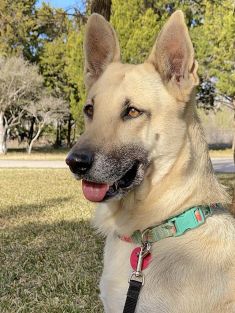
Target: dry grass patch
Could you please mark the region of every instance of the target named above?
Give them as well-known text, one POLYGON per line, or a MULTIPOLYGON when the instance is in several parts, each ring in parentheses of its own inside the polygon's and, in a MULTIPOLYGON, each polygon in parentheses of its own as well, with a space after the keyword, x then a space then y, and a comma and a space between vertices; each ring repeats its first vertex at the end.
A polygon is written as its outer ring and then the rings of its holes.
POLYGON ((0 159, 7 160, 65 160, 66 157, 70 149, 62 148, 58 149, 48 148, 36 148, 34 151, 33 149, 31 154, 28 154, 25 149, 9 149, 6 155, 0 155, 0 159))
POLYGON ((209 154, 211 158, 217 158, 215 157, 221 158, 225 157, 226 159, 226 157, 233 158, 233 150, 231 149, 222 149, 220 150, 209 150, 209 154))
POLYGON ((1 313, 26 312, 42 313, 77 312, 103 312, 98 297, 98 279, 101 273, 102 250, 103 246, 101 238, 94 234, 89 222, 92 212, 92 207, 81 195, 79 182, 75 181, 68 171, 64 170, 0 170, 0 185, 1 191, 0 208, 1 248, 0 293, 1 313))
POLYGON ((235 187, 235 174, 233 173, 217 173, 217 176, 222 184, 227 187, 227 189, 228 193, 232 196, 233 195, 233 191, 235 187))

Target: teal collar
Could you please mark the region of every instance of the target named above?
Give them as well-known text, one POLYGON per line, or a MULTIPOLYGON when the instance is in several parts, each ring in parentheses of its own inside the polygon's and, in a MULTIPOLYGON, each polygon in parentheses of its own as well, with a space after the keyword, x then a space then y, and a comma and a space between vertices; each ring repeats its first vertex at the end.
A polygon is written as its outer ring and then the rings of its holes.
POLYGON ((205 223, 206 219, 213 214, 214 210, 222 207, 221 204, 215 203, 217 204, 203 205, 192 207, 186 210, 182 213, 168 219, 161 224, 160 225, 152 226, 148 228, 143 231, 137 230, 130 236, 119 236, 120 239, 127 242, 131 242, 137 244, 142 244, 146 242, 153 243, 166 238, 171 237, 177 237, 183 235, 187 231, 191 229, 195 229, 205 223))

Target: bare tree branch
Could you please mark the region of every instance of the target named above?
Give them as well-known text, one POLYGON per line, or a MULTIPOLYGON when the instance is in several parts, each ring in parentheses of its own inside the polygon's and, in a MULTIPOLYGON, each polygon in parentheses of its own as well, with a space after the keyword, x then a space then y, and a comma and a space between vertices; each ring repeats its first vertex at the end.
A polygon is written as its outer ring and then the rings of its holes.
POLYGON ((23 107, 34 98, 39 98, 41 92, 43 80, 42 76, 38 74, 38 68, 32 65, 20 58, 14 57, 9 58, 0 58, 0 109, 1 115, 0 128, 0 153, 6 153, 6 135, 9 131, 9 129, 14 127, 20 124, 20 121, 23 114, 23 107))
POLYGON ((61 99, 53 97, 53 96, 44 95, 38 102, 31 102, 30 105, 26 106, 25 109, 30 117, 34 117, 35 118, 35 122, 36 132, 31 141, 28 148, 28 153, 31 153, 32 148, 35 141, 37 140, 45 126, 48 125, 69 115, 69 107, 68 103, 61 99))

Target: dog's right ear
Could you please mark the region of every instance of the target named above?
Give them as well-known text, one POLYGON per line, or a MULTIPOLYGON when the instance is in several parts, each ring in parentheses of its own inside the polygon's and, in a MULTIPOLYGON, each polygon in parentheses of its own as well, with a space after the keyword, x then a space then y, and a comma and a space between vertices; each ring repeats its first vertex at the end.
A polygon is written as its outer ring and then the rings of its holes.
POLYGON ((94 13, 89 17, 86 28, 85 39, 84 43, 85 63, 85 85, 88 90, 100 76, 111 62, 118 62, 120 59, 120 50, 118 41, 115 32, 110 23, 105 20, 101 15, 94 13))

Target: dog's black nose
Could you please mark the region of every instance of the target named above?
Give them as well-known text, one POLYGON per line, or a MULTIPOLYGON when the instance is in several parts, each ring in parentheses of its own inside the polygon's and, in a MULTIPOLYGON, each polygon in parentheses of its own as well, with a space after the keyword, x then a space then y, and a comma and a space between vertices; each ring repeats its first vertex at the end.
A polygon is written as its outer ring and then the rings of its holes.
POLYGON ((68 156, 66 159, 66 163, 70 168, 70 169, 73 173, 80 174, 85 174, 91 167, 94 159, 94 155, 93 152, 86 150, 81 150, 83 151, 75 152, 74 152, 68 155, 68 156))

